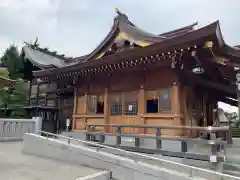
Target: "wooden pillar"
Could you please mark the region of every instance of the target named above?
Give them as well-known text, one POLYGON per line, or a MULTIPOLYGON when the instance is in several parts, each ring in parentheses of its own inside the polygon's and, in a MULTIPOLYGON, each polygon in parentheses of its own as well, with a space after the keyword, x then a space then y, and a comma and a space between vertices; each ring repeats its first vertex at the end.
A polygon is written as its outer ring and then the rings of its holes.
POLYGON ((78 88, 74 88, 74 103, 73 110, 72 125, 72 129, 76 129, 76 117, 75 116, 77 111, 78 103, 78 88))
POLYGON ((32 80, 30 80, 29 85, 29 91, 28 104, 29 106, 31 104, 31 100, 32 88, 32 80))
MULTIPOLYGON (((180 114, 180 93, 179 91, 180 87, 179 83, 175 82, 174 81, 172 88, 171 98, 172 112, 174 117, 174 121, 178 121, 176 122, 174 122, 174 124, 179 125, 183 125, 179 116, 180 114)), ((183 130, 182 132, 177 130, 174 131, 177 131, 170 134, 172 135, 181 136, 183 134, 183 130)))
POLYGON ((203 95, 203 111, 204 121, 203 126, 207 126, 207 95, 205 92, 203 95))
MULTIPOLYGON (((87 111, 88 105, 88 96, 87 92, 85 92, 84 99, 84 112, 83 110, 84 118, 84 123, 87 124, 87 118, 86 117, 87 113, 88 109, 87 111)), ((85 127, 86 129, 86 126, 85 127)))
POLYGON ((40 85, 37 81, 37 86, 36 99, 36 105, 40 104, 39 103, 39 87, 40 85))
MULTIPOLYGON (((146 122, 145 123, 145 119, 144 115, 146 111, 145 102, 145 90, 143 85, 141 85, 140 88, 138 98, 138 114, 140 118, 140 122, 137 124, 145 124, 146 122)), ((147 133, 147 129, 139 128, 138 131, 139 134, 145 134, 147 133)))
POLYGON ((175 115, 179 115, 180 113, 180 100, 179 85, 175 82, 174 81, 172 88, 172 99, 171 103, 172 107, 172 111, 175 115))
MULTIPOLYGON (((48 104, 48 91, 45 96, 45 106, 49 105, 48 104)), ((49 80, 47 84, 47 89, 51 88, 50 87, 49 80)))
MULTIPOLYGON (((105 88, 104 97, 104 120, 105 124, 109 124, 109 97, 108 88, 105 88)), ((109 127, 105 127, 105 132, 110 132, 110 128, 109 127)))
MULTIPOLYGON (((183 102, 183 106, 184 120, 183 118, 184 123, 182 123, 186 126, 190 126, 190 122, 191 123, 189 119, 188 109, 187 105, 188 101, 187 103, 188 99, 188 89, 189 88, 185 87, 183 89, 183 98, 182 96, 183 102)), ((190 134, 190 130, 186 130, 184 134, 186 136, 190 136, 191 132, 190 134)))

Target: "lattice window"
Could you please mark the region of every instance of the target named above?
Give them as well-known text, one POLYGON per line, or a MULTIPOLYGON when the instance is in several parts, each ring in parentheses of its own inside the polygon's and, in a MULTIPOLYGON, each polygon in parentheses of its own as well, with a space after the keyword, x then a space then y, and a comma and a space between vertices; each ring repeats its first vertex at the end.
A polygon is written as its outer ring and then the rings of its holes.
POLYGON ((46 106, 45 105, 45 98, 39 98, 38 101, 38 105, 46 106))
POLYGON ((99 95, 88 95, 88 113, 92 113, 103 114, 104 112, 104 97, 99 95))
POLYGON ((51 107, 55 107, 55 100, 47 100, 47 106, 51 107))
POLYGON ((110 115, 113 116, 117 116, 122 115, 122 95, 120 94, 114 94, 116 95, 111 95, 110 98, 110 115))
POLYGON ((138 99, 137 92, 131 92, 129 93, 124 93, 124 115, 137 115, 138 111, 138 99))
POLYGON ((165 88, 167 89, 163 89, 159 90, 159 110, 162 111, 170 111, 171 109, 171 89, 169 88, 165 88))
POLYGON ((163 89, 155 90, 146 92, 147 94, 146 107, 146 111, 149 113, 157 113, 163 111, 170 111, 171 109, 171 89, 169 88, 165 88, 163 89))
POLYGON ((70 97, 65 99, 64 100, 64 104, 67 105, 73 105, 74 103, 74 97, 70 97))

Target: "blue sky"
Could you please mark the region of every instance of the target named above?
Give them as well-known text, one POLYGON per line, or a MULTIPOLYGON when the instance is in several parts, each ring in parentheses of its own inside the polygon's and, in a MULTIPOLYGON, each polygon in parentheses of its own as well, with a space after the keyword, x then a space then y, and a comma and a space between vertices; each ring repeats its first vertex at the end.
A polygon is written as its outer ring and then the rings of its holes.
POLYGON ((121 11, 127 14, 130 20, 139 27, 147 31, 158 34, 167 31, 175 29, 192 23, 198 21, 200 27, 208 24, 219 19, 225 41, 231 45, 235 45, 240 44, 240 25, 239 20, 240 4, 240 0, 169 0, 165 1, 161 0, 80 0, 0 0, 0 50, 1 55, 7 47, 13 43, 21 47, 24 41, 33 41, 37 36, 41 46, 56 50, 69 56, 80 56, 89 53, 96 47, 109 31, 113 23, 113 19, 116 15, 114 11, 116 7, 121 11))

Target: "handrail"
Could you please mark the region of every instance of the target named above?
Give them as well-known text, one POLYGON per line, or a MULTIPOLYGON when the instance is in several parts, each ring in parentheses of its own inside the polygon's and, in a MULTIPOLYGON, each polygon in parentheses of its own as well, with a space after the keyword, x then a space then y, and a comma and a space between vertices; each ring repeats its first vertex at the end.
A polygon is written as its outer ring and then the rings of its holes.
MULTIPOLYGON (((117 135, 122 137, 134 137, 150 139, 162 140, 179 141, 196 142, 202 142, 202 144, 217 144, 226 145, 227 143, 227 141, 217 139, 213 140, 205 140, 195 139, 185 138, 177 137, 179 138, 168 136, 148 136, 136 134, 124 133, 118 133, 117 135)), ((85 134, 94 135, 101 135, 116 136, 116 135, 116 134, 101 132, 85 132, 85 134)))
POLYGON ((187 129, 203 131, 212 132, 224 131, 228 131, 230 130, 229 126, 214 127, 212 126, 205 127, 189 126, 181 126, 163 125, 145 125, 127 124, 86 124, 86 126, 101 127, 113 127, 130 128, 153 128, 170 129, 187 129))
POLYGON ((32 119, 14 119, 4 118, 0 118, 0 123, 5 122, 10 122, 25 123, 31 123, 36 122, 32 119))
MULTIPOLYGON (((126 154, 130 154, 139 156, 150 159, 176 165, 183 167, 188 168, 191 170, 191 175, 193 174, 192 171, 193 170, 198 170, 204 172, 206 172, 221 176, 222 177, 234 178, 240 180, 240 177, 235 176, 221 173, 219 172, 213 171, 206 169, 201 168, 192 166, 179 163, 172 161, 167 160, 155 157, 143 154, 135 152, 128 151, 121 149, 116 148, 104 145, 94 142, 85 141, 83 140, 77 139, 70 137, 65 136, 52 133, 51 133, 44 131, 40 131, 39 129, 39 132, 48 135, 50 135, 61 138, 64 138, 68 140, 68 144, 70 145, 70 141, 72 140, 83 143, 92 145, 97 146, 97 151, 99 151, 99 147, 106 148, 110 149, 115 150, 126 153, 126 154)), ((133 159, 136 161, 139 161, 135 159, 133 159)))

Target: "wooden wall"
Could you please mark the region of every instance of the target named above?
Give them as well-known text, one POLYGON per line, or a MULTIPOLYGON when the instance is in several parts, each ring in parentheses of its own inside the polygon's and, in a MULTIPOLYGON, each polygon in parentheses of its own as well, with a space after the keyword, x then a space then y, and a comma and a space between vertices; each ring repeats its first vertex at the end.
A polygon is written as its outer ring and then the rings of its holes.
MULTIPOLYGON (((126 74, 117 74, 109 76, 102 76, 92 77, 87 79, 83 79, 76 94, 77 96, 75 103, 75 110, 73 116, 74 121, 73 126, 73 130, 85 130, 85 124, 89 123, 90 124, 142 124, 157 125, 161 124, 178 125, 183 125, 185 124, 183 116, 184 112, 180 107, 180 95, 181 93, 179 84, 177 83, 177 79, 176 75, 172 69, 157 69, 146 72, 126 74), (109 101, 111 94, 123 92, 129 92, 132 91, 136 91, 138 98, 138 114, 129 116, 121 115, 123 116, 110 116, 109 111, 109 101), (160 89, 163 88, 170 88, 171 104, 172 109, 168 112, 150 113, 146 113, 145 100, 152 97, 154 95, 149 91, 153 90, 160 89), (97 114, 87 114, 87 98, 88 94, 96 94, 104 96, 104 114, 101 115, 97 114)), ((124 128, 122 132, 146 134, 152 134, 156 131, 152 129, 145 130, 136 128, 137 129, 124 128)), ((169 130, 164 130, 162 134, 170 135, 179 136, 183 135, 183 131, 169 130)), ((111 128, 103 128, 98 130, 103 130, 111 132, 114 132, 115 130, 111 128)))
MULTIPOLYGON (((205 89, 199 87, 195 87, 185 86, 184 87, 180 86, 179 88, 180 92, 180 111, 184 118, 184 121, 182 121, 183 125, 188 126, 208 126, 212 125, 215 117, 214 116, 213 111, 214 107, 217 108, 217 100, 214 99, 214 95, 211 95, 209 91, 205 89)), ((184 132, 185 137, 186 136, 197 137, 200 133, 196 131, 191 131, 189 130, 184 132)))

